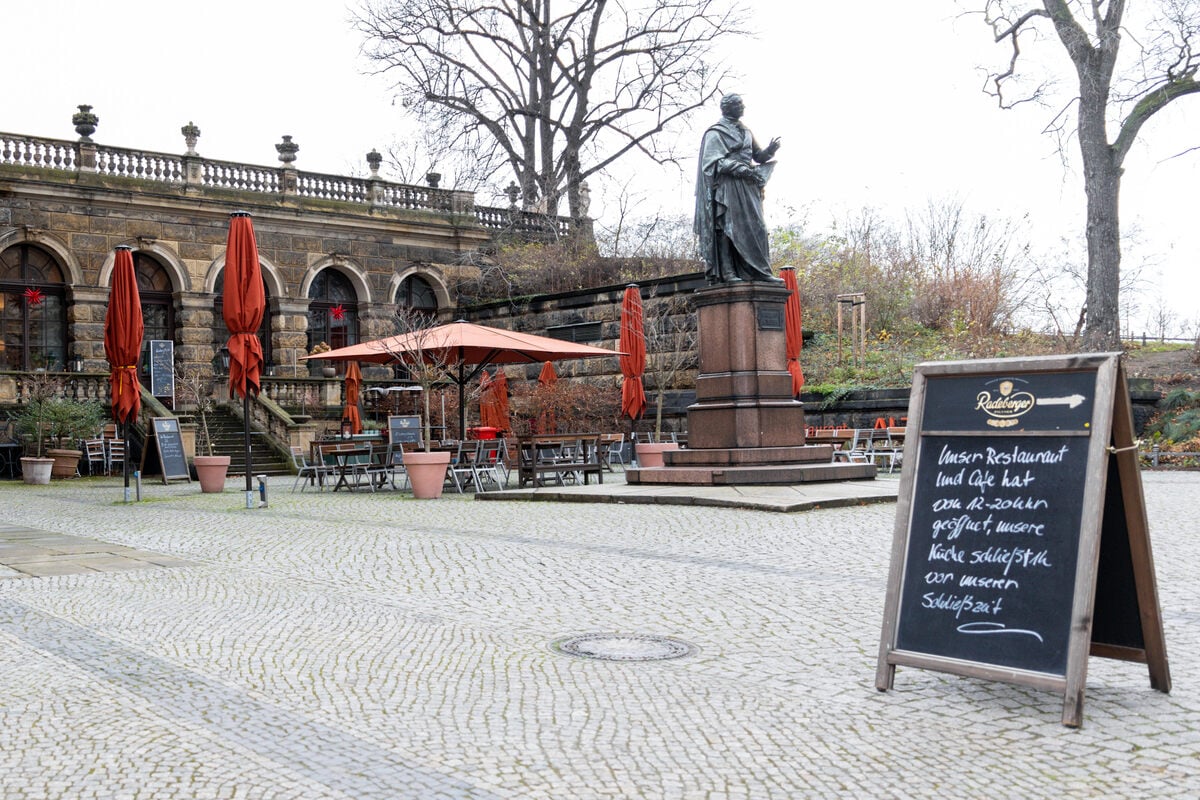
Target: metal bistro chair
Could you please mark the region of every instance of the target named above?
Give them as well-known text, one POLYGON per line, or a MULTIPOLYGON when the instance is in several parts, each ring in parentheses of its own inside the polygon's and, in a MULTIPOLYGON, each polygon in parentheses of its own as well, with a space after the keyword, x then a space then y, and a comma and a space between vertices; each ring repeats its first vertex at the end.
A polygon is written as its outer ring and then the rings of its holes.
POLYGON ((508 468, 505 462, 505 449, 503 440, 496 439, 492 440, 479 440, 473 460, 474 476, 476 491, 489 491, 489 487, 497 490, 506 488, 508 480, 508 468))
POLYGON ((627 464, 625 453, 625 433, 605 434, 601 436, 601 444, 602 448, 600 454, 604 468, 611 472, 615 472, 614 464, 620 464, 623 470, 627 464))
POLYGON ((848 463, 871 463, 870 446, 872 433, 872 429, 856 429, 853 434, 849 449, 834 449, 833 454, 833 461, 844 461, 848 463))
POLYGON ((117 465, 121 465, 123 470, 126 454, 126 441, 119 439, 110 439, 107 443, 107 470, 110 475, 116 471, 117 465))
POLYGON ((313 463, 308 462, 304 457, 302 448, 294 445, 290 450, 293 464, 297 471, 297 476, 292 488, 293 494, 299 486, 302 493, 306 485, 310 484, 316 487, 318 491, 323 491, 326 477, 330 475, 331 470, 327 465, 321 462, 313 463))
POLYGON ((467 487, 474 487, 474 460, 478 442, 467 442, 459 441, 456 452, 452 457, 446 475, 446 482, 448 486, 453 486, 456 492, 463 493, 467 487))
POLYGON ((88 471, 89 475, 95 476, 108 473, 108 469, 105 444, 104 439, 93 439, 84 441, 84 457, 88 467, 88 471))

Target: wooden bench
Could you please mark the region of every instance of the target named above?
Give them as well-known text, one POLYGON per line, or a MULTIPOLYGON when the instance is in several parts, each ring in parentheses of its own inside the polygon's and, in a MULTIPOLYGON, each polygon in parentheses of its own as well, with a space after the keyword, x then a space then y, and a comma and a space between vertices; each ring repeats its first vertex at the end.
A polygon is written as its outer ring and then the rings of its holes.
POLYGON ((585 485, 589 483, 590 476, 595 475, 599 483, 603 483, 603 465, 600 458, 600 436, 596 434, 555 434, 521 437, 518 441, 518 467, 519 489, 531 484, 535 487, 544 486, 547 478, 553 478, 558 485, 564 485, 567 477, 580 477, 585 485))

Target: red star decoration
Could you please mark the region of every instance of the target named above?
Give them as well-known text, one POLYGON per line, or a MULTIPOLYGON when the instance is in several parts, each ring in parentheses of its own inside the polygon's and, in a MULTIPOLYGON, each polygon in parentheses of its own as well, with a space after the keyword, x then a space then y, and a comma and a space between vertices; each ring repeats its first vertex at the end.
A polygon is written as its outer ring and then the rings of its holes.
POLYGON ((345 315, 345 308, 340 304, 330 309, 330 313, 333 320, 342 320, 345 315))
POLYGON ((36 306, 41 304, 44 298, 42 291, 36 288, 26 288, 24 293, 27 303, 31 306, 36 306))

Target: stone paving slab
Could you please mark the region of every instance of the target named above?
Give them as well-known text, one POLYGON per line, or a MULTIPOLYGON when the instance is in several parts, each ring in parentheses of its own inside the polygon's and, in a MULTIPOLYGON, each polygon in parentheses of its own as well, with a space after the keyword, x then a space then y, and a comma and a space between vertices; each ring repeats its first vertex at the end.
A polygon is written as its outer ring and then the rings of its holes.
POLYGON ((1047 798, 1188 797, 1200 795, 1200 534, 1193 509, 1200 473, 1155 473, 1144 479, 1174 686, 1170 696, 1152 691, 1142 665, 1091 658, 1083 729, 1060 726, 1061 697, 1021 687, 901 668, 893 691, 878 693, 874 681, 895 506, 886 502, 789 514, 693 505, 473 502, 468 495, 418 502, 405 493, 289 493, 291 478, 270 479, 270 507, 245 510, 241 491, 202 496, 194 485, 146 486, 144 503, 123 504, 109 481, 37 487, 0 483, 0 522, 149 552, 191 563, 181 568, 79 573, 0 581, 0 796, 6 800, 416 798, 1047 798), (594 661, 554 650, 565 637, 592 633, 668 637, 695 647, 686 657, 654 662, 594 661))
POLYGON ((38 577, 186 565, 186 560, 86 537, 30 528, 0 524, 0 578, 38 577))

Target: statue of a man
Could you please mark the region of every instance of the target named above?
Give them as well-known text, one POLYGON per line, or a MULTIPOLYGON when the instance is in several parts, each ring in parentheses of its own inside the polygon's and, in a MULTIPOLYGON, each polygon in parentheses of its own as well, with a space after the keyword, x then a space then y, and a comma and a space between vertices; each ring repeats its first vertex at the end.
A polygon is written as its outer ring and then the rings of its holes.
POLYGON ((694 228, 699 238, 701 256, 706 264, 706 277, 710 284, 745 281, 781 282, 770 272, 769 239, 762 208, 763 190, 774 168, 773 156, 780 145, 779 138, 773 138, 766 148, 759 148, 752 135, 739 121, 744 111, 744 103, 739 95, 729 94, 719 104, 724 117, 705 132, 702 142, 696 188, 696 207, 694 228))

